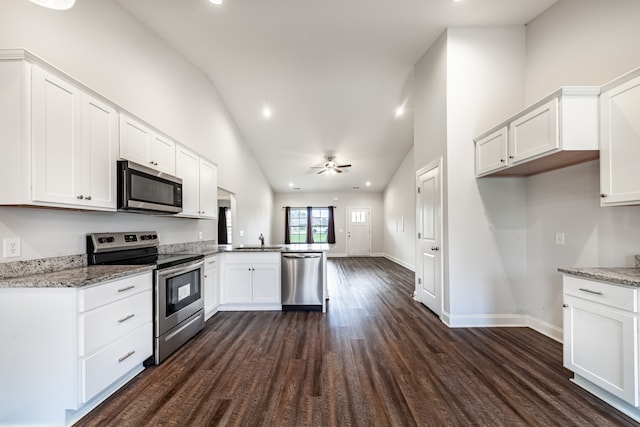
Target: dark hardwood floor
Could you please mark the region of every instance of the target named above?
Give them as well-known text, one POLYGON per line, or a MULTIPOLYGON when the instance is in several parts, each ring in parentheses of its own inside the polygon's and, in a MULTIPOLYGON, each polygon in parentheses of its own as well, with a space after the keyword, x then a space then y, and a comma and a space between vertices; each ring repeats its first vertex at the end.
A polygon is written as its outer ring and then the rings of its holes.
POLYGON ((160 366, 149 368, 79 422, 77 426, 204 426, 224 425, 247 426, 529 426, 636 426, 635 422, 570 382, 570 372, 562 368, 562 345, 527 328, 494 328, 448 329, 433 314, 410 297, 413 290, 413 273, 383 258, 343 258, 330 260, 328 265, 330 300, 327 313, 287 312, 222 312, 209 319, 204 330, 160 366))

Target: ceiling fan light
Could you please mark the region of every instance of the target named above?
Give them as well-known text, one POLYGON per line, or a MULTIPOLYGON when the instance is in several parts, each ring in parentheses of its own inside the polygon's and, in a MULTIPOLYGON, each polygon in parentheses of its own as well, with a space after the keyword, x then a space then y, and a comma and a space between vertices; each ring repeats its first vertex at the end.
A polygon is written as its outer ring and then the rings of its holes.
POLYGON ((68 10, 74 6, 76 0, 29 0, 32 2, 40 6, 55 10, 68 10))
POLYGON ((215 5, 220 5, 222 4, 222 0, 209 0, 209 2, 215 5))

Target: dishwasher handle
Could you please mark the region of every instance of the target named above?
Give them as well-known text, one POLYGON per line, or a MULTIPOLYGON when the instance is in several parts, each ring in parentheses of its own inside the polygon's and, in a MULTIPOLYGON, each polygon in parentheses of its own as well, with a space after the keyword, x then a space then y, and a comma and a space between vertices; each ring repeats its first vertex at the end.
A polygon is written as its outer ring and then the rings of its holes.
POLYGON ((310 254, 297 254, 287 253, 282 255, 283 258, 292 259, 307 259, 312 258, 310 259, 320 258, 321 254, 316 253, 310 254))

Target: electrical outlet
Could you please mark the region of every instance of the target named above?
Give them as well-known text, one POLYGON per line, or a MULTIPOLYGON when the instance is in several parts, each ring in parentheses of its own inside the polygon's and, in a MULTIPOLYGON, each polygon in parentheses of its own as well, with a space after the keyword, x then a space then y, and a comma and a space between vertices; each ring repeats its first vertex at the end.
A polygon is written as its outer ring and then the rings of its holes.
POLYGON ((199 241, 200 240, 204 239, 203 238, 203 233, 201 230, 198 234, 199 241))
POLYGON ((21 256, 21 242, 20 238, 5 238, 3 241, 3 254, 4 258, 12 258, 21 256))
POLYGON ((556 245, 565 245, 565 234, 561 232, 557 232, 555 235, 555 241, 556 245))

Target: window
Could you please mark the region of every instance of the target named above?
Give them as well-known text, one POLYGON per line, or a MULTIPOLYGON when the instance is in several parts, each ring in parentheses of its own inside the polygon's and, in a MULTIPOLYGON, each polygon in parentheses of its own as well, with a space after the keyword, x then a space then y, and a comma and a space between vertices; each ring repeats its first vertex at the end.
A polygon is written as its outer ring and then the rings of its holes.
POLYGON ((289 226, 290 224, 290 243, 306 243, 307 217, 307 208, 291 208, 290 211, 289 226))
POLYGON ((229 244, 233 243, 232 242, 232 226, 231 217, 232 219, 231 213, 231 209, 225 209, 225 213, 227 228, 226 226, 227 242, 229 244))
POLYGON ((329 208, 324 207, 322 208, 311 207, 311 217, 308 218, 307 208, 291 207, 289 211, 289 239, 290 243, 328 243, 329 213, 329 208), (307 241, 307 230, 310 223, 313 242, 307 241))
POLYGON ((329 217, 328 208, 312 208, 312 223, 311 221, 313 239, 314 243, 327 243, 328 227, 328 223, 329 217))

